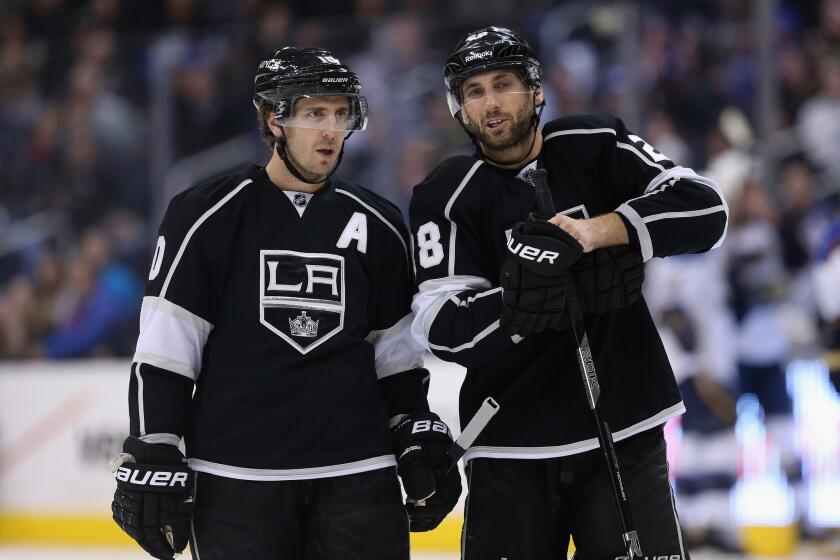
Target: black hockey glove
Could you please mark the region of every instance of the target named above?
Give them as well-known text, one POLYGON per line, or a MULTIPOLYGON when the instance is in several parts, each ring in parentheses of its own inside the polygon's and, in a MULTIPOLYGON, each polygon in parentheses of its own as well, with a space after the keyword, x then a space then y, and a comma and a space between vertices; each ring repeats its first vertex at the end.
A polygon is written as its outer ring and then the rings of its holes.
POLYGON ((111 466, 117 480, 117 487, 112 504, 113 518, 119 526, 153 557, 160 559, 171 559, 185 548, 187 543, 192 512, 192 475, 181 452, 172 445, 147 443, 134 436, 130 436, 124 441, 123 452, 112 460, 111 466))
POLYGON ((531 220, 513 226, 508 244, 508 257, 500 270, 500 284, 503 289, 503 305, 499 324, 510 333, 525 336, 552 328, 560 328, 568 323, 565 313, 570 268, 582 253, 582 246, 570 235, 559 227, 544 221, 531 220))
POLYGON ((398 461, 398 471, 407 495, 406 509, 409 517, 411 532, 428 531, 434 529, 455 506, 461 493, 461 482, 458 468, 449 469, 452 463, 447 453, 453 442, 449 428, 436 414, 429 412, 420 412, 403 419, 392 430, 395 449, 398 461))
POLYGON ((598 314, 623 308, 641 298, 644 278, 644 264, 639 251, 628 245, 601 248, 581 256, 572 268, 572 274, 582 310, 587 313, 598 314))

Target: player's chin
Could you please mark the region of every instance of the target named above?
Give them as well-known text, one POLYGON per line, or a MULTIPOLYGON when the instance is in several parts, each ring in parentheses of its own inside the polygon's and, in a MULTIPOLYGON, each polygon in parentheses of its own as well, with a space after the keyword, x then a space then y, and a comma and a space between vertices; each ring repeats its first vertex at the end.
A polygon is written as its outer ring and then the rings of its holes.
POLYGON ((318 154, 314 161, 312 166, 313 170, 319 173, 325 173, 332 169, 332 167, 336 164, 337 158, 337 154, 333 154, 326 156, 318 154))
POLYGON ((499 150, 500 149, 505 149, 511 146, 511 134, 506 131, 496 134, 483 134, 481 140, 483 144, 493 149, 499 150))
POLYGON ((334 157, 328 160, 319 159, 308 166, 306 170, 312 179, 323 179, 331 172, 336 162, 334 157))

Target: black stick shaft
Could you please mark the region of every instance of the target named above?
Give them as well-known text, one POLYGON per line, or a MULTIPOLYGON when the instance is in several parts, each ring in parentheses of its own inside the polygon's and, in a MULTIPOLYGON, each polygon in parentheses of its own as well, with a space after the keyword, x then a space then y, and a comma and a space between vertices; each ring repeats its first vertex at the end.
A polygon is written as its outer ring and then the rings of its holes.
MULTIPOLYGON (((598 442, 602 451, 610 480, 617 513, 622 531, 622 536, 630 559, 642 557, 642 553, 629 505, 628 497, 624 487, 610 429, 607 423, 601 419, 599 403, 600 395, 600 386, 579 303, 577 299, 574 281, 569 282, 568 305, 573 333, 578 347, 578 363, 583 380, 588 401, 596 422, 598 442)), ((547 170, 538 168, 530 175, 534 179, 535 195, 539 214, 545 217, 553 217, 556 212, 547 180, 547 170)))

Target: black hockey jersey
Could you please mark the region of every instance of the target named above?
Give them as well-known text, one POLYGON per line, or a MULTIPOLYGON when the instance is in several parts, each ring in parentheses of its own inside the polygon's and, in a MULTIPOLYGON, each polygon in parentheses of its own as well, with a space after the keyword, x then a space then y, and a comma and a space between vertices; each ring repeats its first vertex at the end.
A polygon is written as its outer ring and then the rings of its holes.
MULTIPOLYGON (((567 117, 547 123, 543 130, 544 145, 538 159, 520 171, 503 171, 472 155, 448 158, 414 189, 409 214, 416 247, 415 261, 418 290, 414 299, 415 323, 412 331, 435 355, 469 368, 460 395, 461 426, 468 423, 485 397, 493 396, 502 407, 466 455, 467 459, 478 457, 529 458, 555 457, 582 452, 598 447, 593 417, 588 407, 576 359, 576 345, 571 331, 539 333, 525 338, 507 336, 499 326, 501 291, 497 276, 506 256, 506 243, 511 227, 537 209, 532 185, 521 178, 528 168, 545 168, 557 210, 577 219, 618 211, 623 217, 631 239, 646 261, 652 257, 705 251, 722 243, 729 211, 717 185, 687 168, 677 166, 627 129, 619 119, 607 114, 567 117)), ((601 409, 617 441, 660 424, 685 411, 675 381, 653 320, 643 299, 624 309, 584 318, 602 388, 601 409)))
POLYGON ((263 168, 253 167, 246 172, 214 179, 181 193, 172 200, 163 221, 141 311, 141 328, 132 368, 129 403, 132 433, 149 441, 175 443, 184 435, 189 463, 194 470, 250 480, 289 480, 341 475, 395 465, 388 423, 390 416, 422 401, 427 407, 423 385, 429 376, 422 368, 423 348, 410 336, 413 275, 407 229, 396 206, 360 187, 332 178, 315 195, 283 192, 270 182, 263 168), (416 399, 390 394, 386 386, 396 380, 415 392, 416 399))

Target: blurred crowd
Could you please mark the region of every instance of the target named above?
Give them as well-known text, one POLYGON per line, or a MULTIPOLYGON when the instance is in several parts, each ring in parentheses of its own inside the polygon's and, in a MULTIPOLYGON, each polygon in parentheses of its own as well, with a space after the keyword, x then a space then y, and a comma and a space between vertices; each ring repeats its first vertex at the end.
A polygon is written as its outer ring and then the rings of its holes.
MULTIPOLYGON (((233 163, 266 162, 269 155, 259 141, 250 96, 255 63, 275 49, 288 44, 331 47, 360 75, 371 113, 369 128, 351 138, 339 175, 378 191, 405 209, 413 187, 444 157, 472 149, 449 113, 443 96, 442 65, 448 50, 465 31, 489 24, 509 25, 533 40, 545 69, 546 119, 577 112, 610 111, 623 117, 634 131, 674 161, 708 175, 723 187, 732 215, 726 241, 715 253, 655 261, 648 266, 647 297, 664 337, 690 411, 681 424, 687 444, 693 432, 709 439, 734 427, 736 397, 745 392, 757 394, 793 477, 798 467, 790 429, 792 405, 785 383, 785 367, 795 358, 823 358, 838 378, 840 367, 840 0, 778 1, 766 20, 771 59, 762 61, 757 0, 606 2, 386 0, 309 1, 225 0, 5 0, 0 8, 0 359, 58 358, 131 355, 155 230, 172 187, 183 188, 171 170, 201 167, 236 140, 248 150, 228 153, 233 163)), ((696 468, 678 469, 686 495, 710 484, 731 484, 731 466, 705 465, 702 458, 690 461, 696 468)), ((697 526, 709 525, 710 514, 696 514, 697 526)))

